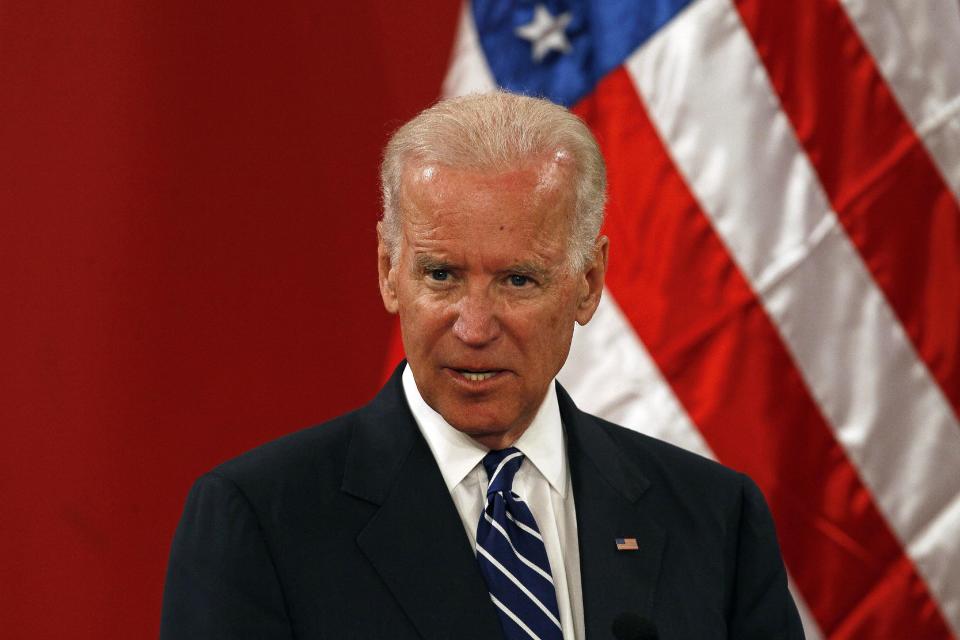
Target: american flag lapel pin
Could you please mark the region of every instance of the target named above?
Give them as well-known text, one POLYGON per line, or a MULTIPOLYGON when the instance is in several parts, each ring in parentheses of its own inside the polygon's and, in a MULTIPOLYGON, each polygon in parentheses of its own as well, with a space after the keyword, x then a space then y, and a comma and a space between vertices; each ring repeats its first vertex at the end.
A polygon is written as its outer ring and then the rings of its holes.
POLYGON ((636 538, 616 538, 615 540, 618 551, 634 551, 639 550, 638 542, 636 538))

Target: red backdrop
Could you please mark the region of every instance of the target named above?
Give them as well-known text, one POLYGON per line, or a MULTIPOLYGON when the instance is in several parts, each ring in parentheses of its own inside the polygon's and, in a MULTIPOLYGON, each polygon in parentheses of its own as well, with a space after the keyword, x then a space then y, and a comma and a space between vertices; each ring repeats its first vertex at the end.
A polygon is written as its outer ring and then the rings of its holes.
POLYGON ((0 7, 0 392, 0 545, 0 623, 4 637, 140 638, 156 636, 168 545, 189 485, 199 473, 261 442, 334 415, 368 400, 379 384, 392 321, 382 309, 376 287, 374 224, 379 212, 376 174, 379 151, 391 129, 436 98, 451 49, 457 2, 215 3, 168 0, 149 3, 3 3, 0 7))

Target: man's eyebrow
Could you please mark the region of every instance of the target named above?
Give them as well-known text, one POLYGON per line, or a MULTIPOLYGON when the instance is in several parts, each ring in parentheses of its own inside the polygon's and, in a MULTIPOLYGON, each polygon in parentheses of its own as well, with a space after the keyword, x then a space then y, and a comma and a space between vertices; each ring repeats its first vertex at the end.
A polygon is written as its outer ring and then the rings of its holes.
MULTIPOLYGON (((510 265, 500 270, 500 273, 524 275, 536 278, 542 281, 548 279, 551 271, 538 262, 530 261, 521 261, 510 265)), ((449 260, 433 255, 424 253, 415 255, 413 268, 418 273, 440 270, 452 270, 456 268, 449 260)))
POLYGON ((428 254, 417 254, 414 259, 414 266, 417 272, 422 272, 436 270, 447 270, 451 268, 450 262, 436 256, 428 254))
POLYGON ((541 279, 545 279, 549 274, 549 270, 539 263, 528 261, 523 261, 514 264, 504 269, 504 272, 521 275, 525 275, 541 279))

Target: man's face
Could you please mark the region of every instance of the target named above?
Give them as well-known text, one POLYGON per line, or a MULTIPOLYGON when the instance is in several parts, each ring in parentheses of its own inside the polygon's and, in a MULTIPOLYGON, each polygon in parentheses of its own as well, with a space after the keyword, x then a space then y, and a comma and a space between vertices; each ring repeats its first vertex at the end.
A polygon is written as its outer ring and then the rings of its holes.
POLYGON ((381 291, 387 311, 399 312, 406 355, 424 400, 454 427, 494 450, 511 445, 531 422, 551 382, 567 358, 574 322, 587 323, 599 303, 606 263, 606 238, 598 239, 596 260, 577 274, 569 268, 569 240, 574 198, 562 155, 530 162, 520 169, 497 173, 432 166, 409 166, 403 177, 401 195, 403 224, 397 263, 392 265, 386 247, 381 240, 379 262, 381 291))

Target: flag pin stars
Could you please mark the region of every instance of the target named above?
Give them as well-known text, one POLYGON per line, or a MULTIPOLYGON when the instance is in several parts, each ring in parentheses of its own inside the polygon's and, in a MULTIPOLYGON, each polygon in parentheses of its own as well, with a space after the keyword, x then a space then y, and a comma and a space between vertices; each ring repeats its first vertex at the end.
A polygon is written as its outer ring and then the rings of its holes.
POLYGON ((638 542, 636 538, 616 538, 615 540, 618 551, 632 551, 639 550, 638 542))
POLYGON ((565 54, 571 50, 571 45, 567 38, 565 31, 572 18, 571 12, 567 11, 554 16, 543 4, 537 4, 531 22, 515 29, 515 33, 518 37, 530 41, 532 45, 532 55, 534 62, 540 63, 548 53, 555 50, 565 54))

